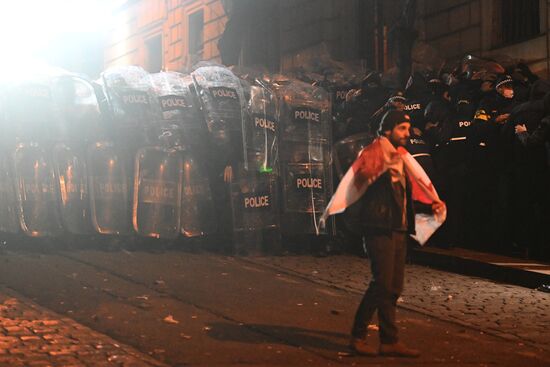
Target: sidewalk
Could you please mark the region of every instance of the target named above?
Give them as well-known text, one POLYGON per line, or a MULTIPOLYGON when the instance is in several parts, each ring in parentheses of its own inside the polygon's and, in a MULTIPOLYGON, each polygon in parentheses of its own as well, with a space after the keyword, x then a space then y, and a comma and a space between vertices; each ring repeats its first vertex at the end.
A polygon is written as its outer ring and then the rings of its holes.
MULTIPOLYGON (((418 265, 408 265, 406 269, 404 294, 398 301, 399 307, 418 312, 441 320, 448 321, 516 342, 520 345, 529 344, 550 353, 550 294, 509 284, 500 284, 484 279, 441 271, 418 265)), ((370 265, 368 260, 354 256, 341 255, 321 258, 308 256, 262 257, 243 258, 242 260, 270 267, 283 274, 298 276, 313 282, 359 294, 363 294, 370 281, 370 265)))
POLYGON ((12 367, 25 366, 33 367, 58 366, 120 366, 129 367, 164 366, 163 364, 147 356, 128 346, 123 345, 108 337, 79 324, 72 319, 63 317, 36 304, 22 296, 10 290, 0 287, 0 366, 12 367))
POLYGON ((462 248, 444 249, 429 247, 419 247, 413 249, 410 255, 413 263, 453 272, 461 274, 480 277, 503 283, 512 284, 534 289, 544 284, 550 286, 550 264, 543 263, 538 261, 521 259, 488 253, 474 251, 462 248))

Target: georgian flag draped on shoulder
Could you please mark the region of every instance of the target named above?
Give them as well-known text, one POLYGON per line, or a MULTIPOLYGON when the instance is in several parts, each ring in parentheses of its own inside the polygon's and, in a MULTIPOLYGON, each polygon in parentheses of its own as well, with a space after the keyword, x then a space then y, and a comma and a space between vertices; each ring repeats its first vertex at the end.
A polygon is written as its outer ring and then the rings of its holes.
MULTIPOLYGON (((353 204, 364 194, 368 187, 390 168, 398 166, 402 162, 411 183, 413 200, 429 205, 441 201, 431 181, 425 172, 415 159, 402 146, 397 149, 384 137, 379 137, 361 151, 357 158, 342 179, 336 191, 331 199, 320 220, 320 227, 324 226, 328 217, 332 215, 344 212, 346 208, 353 204)), ((446 208, 438 214, 416 214, 415 219, 416 235, 412 236, 423 246, 433 233, 439 228, 446 218, 446 208)))

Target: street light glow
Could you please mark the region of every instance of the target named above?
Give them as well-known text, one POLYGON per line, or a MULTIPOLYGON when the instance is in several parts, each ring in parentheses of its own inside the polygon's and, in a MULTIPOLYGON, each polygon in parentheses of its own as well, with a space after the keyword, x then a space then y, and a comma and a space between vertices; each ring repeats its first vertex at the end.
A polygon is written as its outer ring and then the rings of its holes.
POLYGON ((114 1, 104 0, 29 0, 24 2, 8 1, 0 3, 0 40, 2 47, 2 63, 5 65, 33 59, 39 59, 42 54, 47 51, 52 42, 66 34, 105 34, 112 25, 112 10, 114 1))

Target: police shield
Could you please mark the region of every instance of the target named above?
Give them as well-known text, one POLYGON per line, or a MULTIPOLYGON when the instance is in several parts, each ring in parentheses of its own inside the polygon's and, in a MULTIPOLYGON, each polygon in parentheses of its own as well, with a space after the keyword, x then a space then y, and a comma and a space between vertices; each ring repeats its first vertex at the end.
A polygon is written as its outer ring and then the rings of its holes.
POLYGON ((254 177, 246 177, 231 184, 231 199, 233 218, 233 228, 236 233, 246 231, 253 231, 267 229, 274 229, 279 228, 279 204, 277 178, 271 174, 265 174, 254 177))
POLYGON ((159 105, 162 121, 166 124, 171 124, 176 125, 179 130, 178 134, 179 144, 185 148, 192 146, 194 150, 200 147, 204 150, 204 146, 207 145, 208 133, 207 127, 201 109, 199 98, 195 91, 195 85, 191 76, 173 72, 163 72, 151 75, 151 81, 153 85, 155 95, 159 105))
POLYGON ((245 133, 244 120, 244 92, 240 81, 228 68, 213 65, 197 68, 191 75, 194 81, 194 86, 199 99, 211 140, 215 154, 211 156, 211 164, 217 172, 223 169, 228 156, 233 160, 244 160, 245 168, 247 158, 242 137, 245 133))
POLYGON ((53 236, 59 234, 62 230, 58 207, 56 180, 53 166, 47 151, 36 143, 19 143, 16 149, 14 158, 19 209, 19 217, 22 230, 27 235, 33 237, 53 236))
POLYGON ((6 123, 9 123, 14 137, 18 142, 25 141, 45 142, 51 140, 53 133, 53 129, 55 125, 54 116, 54 109, 51 90, 48 79, 44 77, 36 81, 24 81, 17 85, 12 86, 6 93, 6 123))
POLYGON ((149 75, 144 69, 136 66, 110 68, 102 73, 101 80, 109 108, 110 137, 119 149, 124 151, 128 159, 127 166, 127 173, 133 178, 134 158, 137 150, 148 143, 147 132, 159 122, 158 109, 151 91, 152 87, 149 75))
POLYGON ((18 205, 14 183, 14 178, 11 157, 7 155, 7 153, 3 152, 0 158, 0 231, 10 233, 18 233, 20 229, 18 211, 18 205))
POLYGON ((346 100, 349 94, 357 90, 361 83, 360 77, 363 73, 362 68, 358 68, 350 64, 343 64, 331 62, 324 69, 319 71, 323 73, 323 79, 316 82, 316 85, 324 88, 329 92, 331 100, 332 118, 332 135, 334 140, 342 139, 348 135, 348 113, 346 104, 346 100))
POLYGON ((9 127, 6 119, 5 96, 4 91, 0 89, 0 127, 4 133, 0 137, 0 231, 10 233, 19 233, 18 207, 14 179, 12 154, 10 152, 15 143, 15 135, 8 133, 14 130, 9 127))
POLYGON ((126 164, 127 160, 115 146, 112 142, 97 142, 89 147, 87 152, 88 170, 88 184, 90 195, 90 200, 92 223, 95 230, 101 234, 129 234, 131 227, 130 198, 128 190, 128 178, 126 170, 126 164))
POLYGON ((332 172, 330 155, 331 137, 330 125, 331 117, 331 105, 328 93, 321 88, 315 87, 298 81, 285 79, 280 80, 276 77, 272 83, 277 93, 280 104, 281 141, 280 142, 283 189, 282 227, 283 233, 292 234, 310 234, 319 233, 318 220, 332 193, 332 172))
POLYGON ((52 95, 55 111, 54 135, 52 138, 54 141, 68 143, 76 143, 80 146, 82 143, 99 141, 105 135, 103 123, 103 119, 96 90, 92 82, 83 78, 72 75, 63 75, 51 79, 52 91, 52 95))
POLYGON ((178 236, 180 227, 181 173, 182 156, 178 150, 168 150, 158 147, 147 147, 138 151, 136 159, 133 207, 133 225, 136 232, 143 236, 159 238, 174 238, 178 236))
POLYGON ((332 185, 327 167, 322 163, 288 163, 283 169, 283 199, 284 211, 282 217, 284 232, 291 234, 310 234, 315 233, 320 230, 317 226, 320 216, 327 205, 330 198, 331 189, 332 185))
POLYGON ((182 166, 182 177, 181 214, 181 233, 186 237, 200 237, 212 233, 216 230, 215 219, 216 215, 209 180, 203 164, 191 151, 184 152, 184 158, 182 166))
POLYGON ((215 215, 208 177, 205 171, 205 162, 209 146, 208 131, 199 107, 199 100, 194 88, 193 78, 177 73, 169 72, 152 75, 153 84, 162 115, 162 122, 167 128, 168 124, 174 128, 165 129, 165 135, 172 135, 172 139, 161 144, 172 150, 176 150, 181 161, 178 170, 173 172, 172 182, 177 182, 180 189, 178 207, 180 211, 177 217, 180 219, 179 227, 184 237, 192 237, 203 236, 213 231, 215 227, 212 219, 215 215))
POLYGON ((30 236, 37 237, 56 235, 60 233, 62 229, 57 204, 57 184, 51 158, 51 141, 55 124, 55 116, 49 75, 40 75, 11 86, 6 94, 6 123, 9 123, 13 132, 12 138, 6 149, 13 160, 15 188, 18 204, 20 225, 24 233, 30 236))
POLYGON ((334 164, 338 177, 341 179, 354 161, 361 150, 373 141, 374 137, 371 133, 359 133, 343 139, 335 143, 333 147, 333 154, 334 164))
POLYGON ((131 221, 135 159, 138 150, 147 145, 147 131, 154 123, 158 122, 157 108, 151 90, 151 85, 148 73, 144 69, 134 66, 110 68, 103 72, 100 80, 108 103, 110 131, 109 140, 98 142, 89 147, 87 155, 89 175, 89 186, 91 197, 92 221, 97 232, 111 234, 126 234, 130 231, 132 220, 131 221))
POLYGON ((87 81, 79 77, 69 75, 65 75, 56 78, 52 81, 53 97, 57 113, 55 138, 57 142, 53 149, 53 161, 58 182, 59 194, 59 204, 64 228, 71 233, 78 234, 88 234, 92 232, 89 202, 89 195, 86 162, 86 145, 97 140, 102 135, 101 128, 101 117, 99 105, 93 86, 87 81))
POLYGON ((58 197, 61 216, 63 226, 68 232, 76 234, 88 234, 92 232, 89 203, 88 185, 84 149, 80 149, 61 143, 55 146, 53 152, 53 159, 59 191, 58 197))
POLYGON ((278 104, 276 96, 264 83, 258 81, 249 87, 250 95, 247 105, 247 117, 249 126, 245 129, 245 146, 247 153, 248 167, 250 172, 270 173, 278 173, 278 162, 279 144, 278 139, 279 123, 278 104))

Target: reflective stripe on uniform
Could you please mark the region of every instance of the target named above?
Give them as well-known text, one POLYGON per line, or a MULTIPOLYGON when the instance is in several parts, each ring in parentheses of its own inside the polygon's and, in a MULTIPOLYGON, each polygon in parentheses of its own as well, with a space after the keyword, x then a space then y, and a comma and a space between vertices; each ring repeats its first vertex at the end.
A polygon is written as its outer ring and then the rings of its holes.
POLYGON ((461 137, 455 137, 450 139, 450 141, 460 141, 465 140, 468 138, 464 136, 461 137))
POLYGON ((480 145, 479 146, 485 147, 486 145, 486 143, 482 142, 478 144, 480 145))
POLYGON ((475 114, 474 119, 480 119, 478 120, 488 121, 490 116, 487 114, 485 110, 477 110, 475 114))
POLYGON ((414 158, 424 156, 432 156, 428 153, 419 153, 417 154, 412 154, 411 156, 414 158))

